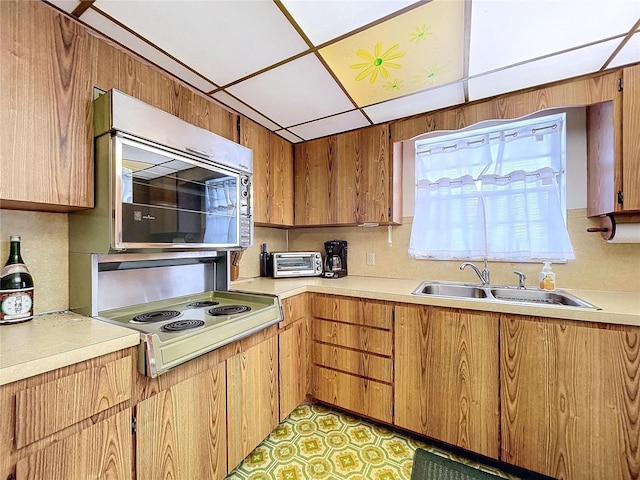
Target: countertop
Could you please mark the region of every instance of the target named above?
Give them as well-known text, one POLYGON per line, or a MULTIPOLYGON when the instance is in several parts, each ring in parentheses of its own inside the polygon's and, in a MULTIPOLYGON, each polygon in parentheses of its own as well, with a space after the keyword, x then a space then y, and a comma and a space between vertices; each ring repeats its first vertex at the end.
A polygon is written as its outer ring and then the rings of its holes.
POLYGON ((6 384, 126 348, 139 344, 140 336, 137 331, 104 322, 70 312, 37 315, 30 321, 13 325, 0 325, 0 385, 6 384))
MULTIPOLYGON (((232 290, 279 295, 282 299, 306 292, 323 293, 398 302, 537 316, 612 324, 640 326, 640 294, 566 289, 571 293, 601 308, 597 310, 580 308, 501 302, 482 299, 464 299, 418 296, 410 294, 419 284, 420 280, 396 279, 355 276, 350 276, 338 279, 326 279, 318 277, 287 279, 251 278, 232 282, 232 290)), ((140 337, 137 331, 69 312, 37 315, 33 320, 21 324, 0 326, 0 386, 9 383, 139 344, 140 337)))
POLYGON ((640 293, 622 292, 562 289, 600 308, 600 310, 566 306, 540 305, 482 299, 472 299, 411 295, 422 281, 413 279, 397 279, 357 276, 349 276, 338 279, 329 279, 313 277, 285 279, 257 278, 240 279, 232 283, 233 290, 261 293, 274 294, 284 298, 305 292, 324 293, 398 302, 517 314, 602 323, 640 326, 640 293))

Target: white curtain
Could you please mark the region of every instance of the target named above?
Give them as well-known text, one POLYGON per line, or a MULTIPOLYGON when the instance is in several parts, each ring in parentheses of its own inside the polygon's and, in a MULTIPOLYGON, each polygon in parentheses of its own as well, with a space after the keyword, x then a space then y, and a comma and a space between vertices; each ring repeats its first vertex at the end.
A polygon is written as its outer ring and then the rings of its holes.
POLYGON ((425 180, 418 183, 414 219, 410 242, 409 253, 417 257, 447 259, 463 256, 470 258, 483 258, 486 253, 486 244, 484 224, 485 218, 481 196, 472 177, 468 175, 454 180, 444 179, 431 183, 425 180))
POLYGON ((416 202, 409 249, 409 253, 419 258, 450 259, 470 259, 484 258, 511 261, 545 260, 562 261, 575 258, 565 224, 564 197, 566 152, 565 117, 563 113, 542 117, 516 120, 504 124, 451 133, 416 141, 416 202))
POLYGON ((574 258, 573 249, 564 223, 554 171, 548 167, 529 173, 520 170, 505 177, 489 175, 481 177, 481 190, 486 210, 486 223, 491 233, 488 237, 487 249, 491 254, 491 258, 499 260, 538 260, 561 261, 574 258))

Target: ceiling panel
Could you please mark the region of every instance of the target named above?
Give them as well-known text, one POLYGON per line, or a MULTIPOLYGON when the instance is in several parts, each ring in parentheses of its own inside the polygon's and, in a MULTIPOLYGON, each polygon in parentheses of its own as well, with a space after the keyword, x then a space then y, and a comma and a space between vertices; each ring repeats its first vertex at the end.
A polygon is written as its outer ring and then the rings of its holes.
POLYGON ((213 90, 216 86, 163 53, 154 47, 108 19, 98 12, 90 9, 82 17, 83 21, 105 35, 109 37, 154 63, 189 84, 204 92, 213 90))
POLYGON ((554 1, 532 0, 509 1, 487 0, 473 0, 471 18, 470 66, 469 73, 472 76, 583 45, 593 42, 628 33, 640 16, 640 2, 633 0, 572 0, 554 1))
POLYGON ((463 77, 464 31, 464 2, 436 0, 322 49, 319 52, 353 99, 360 106, 365 106, 459 80, 463 77))
POLYGON ((213 94, 212 97, 228 107, 271 130, 276 130, 280 128, 280 126, 265 117, 236 99, 225 91, 220 91, 213 94))
POLYGON ((614 58, 608 67, 616 67, 636 62, 640 62, 640 33, 635 33, 627 43, 614 58))
POLYGON ((469 100, 476 100, 537 85, 543 84, 566 78, 577 76, 597 71, 611 55, 621 40, 613 40, 580 49, 544 58, 540 60, 497 71, 493 73, 469 79, 469 100))
POLYGON ((308 140, 341 132, 355 129, 371 125, 366 118, 359 110, 355 110, 327 118, 318 120, 294 127, 288 129, 305 140, 308 140))
POLYGON ((308 47, 274 2, 255 0, 233 1, 224 0, 214 1, 167 1, 151 0, 138 2, 97 0, 94 5, 193 68, 218 85, 224 85, 303 51, 308 47))
POLYGON ((318 59, 312 53, 232 86, 227 90, 232 94, 243 101, 253 106, 260 112, 282 126, 287 127, 334 114, 352 110, 354 106, 333 79, 318 59))
POLYGON ((293 134, 286 130, 276 130, 275 133, 287 140, 293 143, 298 143, 303 141, 302 139, 293 134))
POLYGON ((51 0, 50 3, 51 3, 62 10, 68 13, 70 13, 80 4, 80 0, 51 0))
POLYGON ((396 0, 387 1, 373 0, 346 1, 342 0, 315 1, 283 0, 283 5, 313 44, 317 46, 366 25, 414 3, 419 2, 396 0))
POLYGON ((364 108, 365 112, 374 123, 381 123, 392 120, 434 110, 464 103, 464 90, 462 82, 443 86, 437 88, 364 108))

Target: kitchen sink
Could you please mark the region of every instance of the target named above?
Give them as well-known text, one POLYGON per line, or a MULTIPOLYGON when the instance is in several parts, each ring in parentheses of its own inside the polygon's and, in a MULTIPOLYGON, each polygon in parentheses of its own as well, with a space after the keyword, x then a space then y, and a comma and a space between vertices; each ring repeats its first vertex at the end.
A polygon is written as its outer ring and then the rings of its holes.
POLYGON ((567 306, 594 309, 601 309, 563 290, 550 291, 537 289, 523 289, 514 287, 498 286, 486 286, 441 282, 424 281, 411 293, 415 295, 448 297, 472 299, 482 299, 505 302, 527 303, 541 305, 567 306))

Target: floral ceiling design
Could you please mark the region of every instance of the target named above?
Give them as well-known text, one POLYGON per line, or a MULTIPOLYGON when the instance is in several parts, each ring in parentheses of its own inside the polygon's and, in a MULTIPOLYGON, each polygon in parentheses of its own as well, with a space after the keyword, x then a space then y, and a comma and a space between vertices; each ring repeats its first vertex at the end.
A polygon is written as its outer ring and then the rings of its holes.
POLYGON ((460 80, 463 76, 464 32, 464 2, 431 2, 410 12, 321 49, 319 53, 345 88, 348 94, 360 107, 370 105, 460 80))

